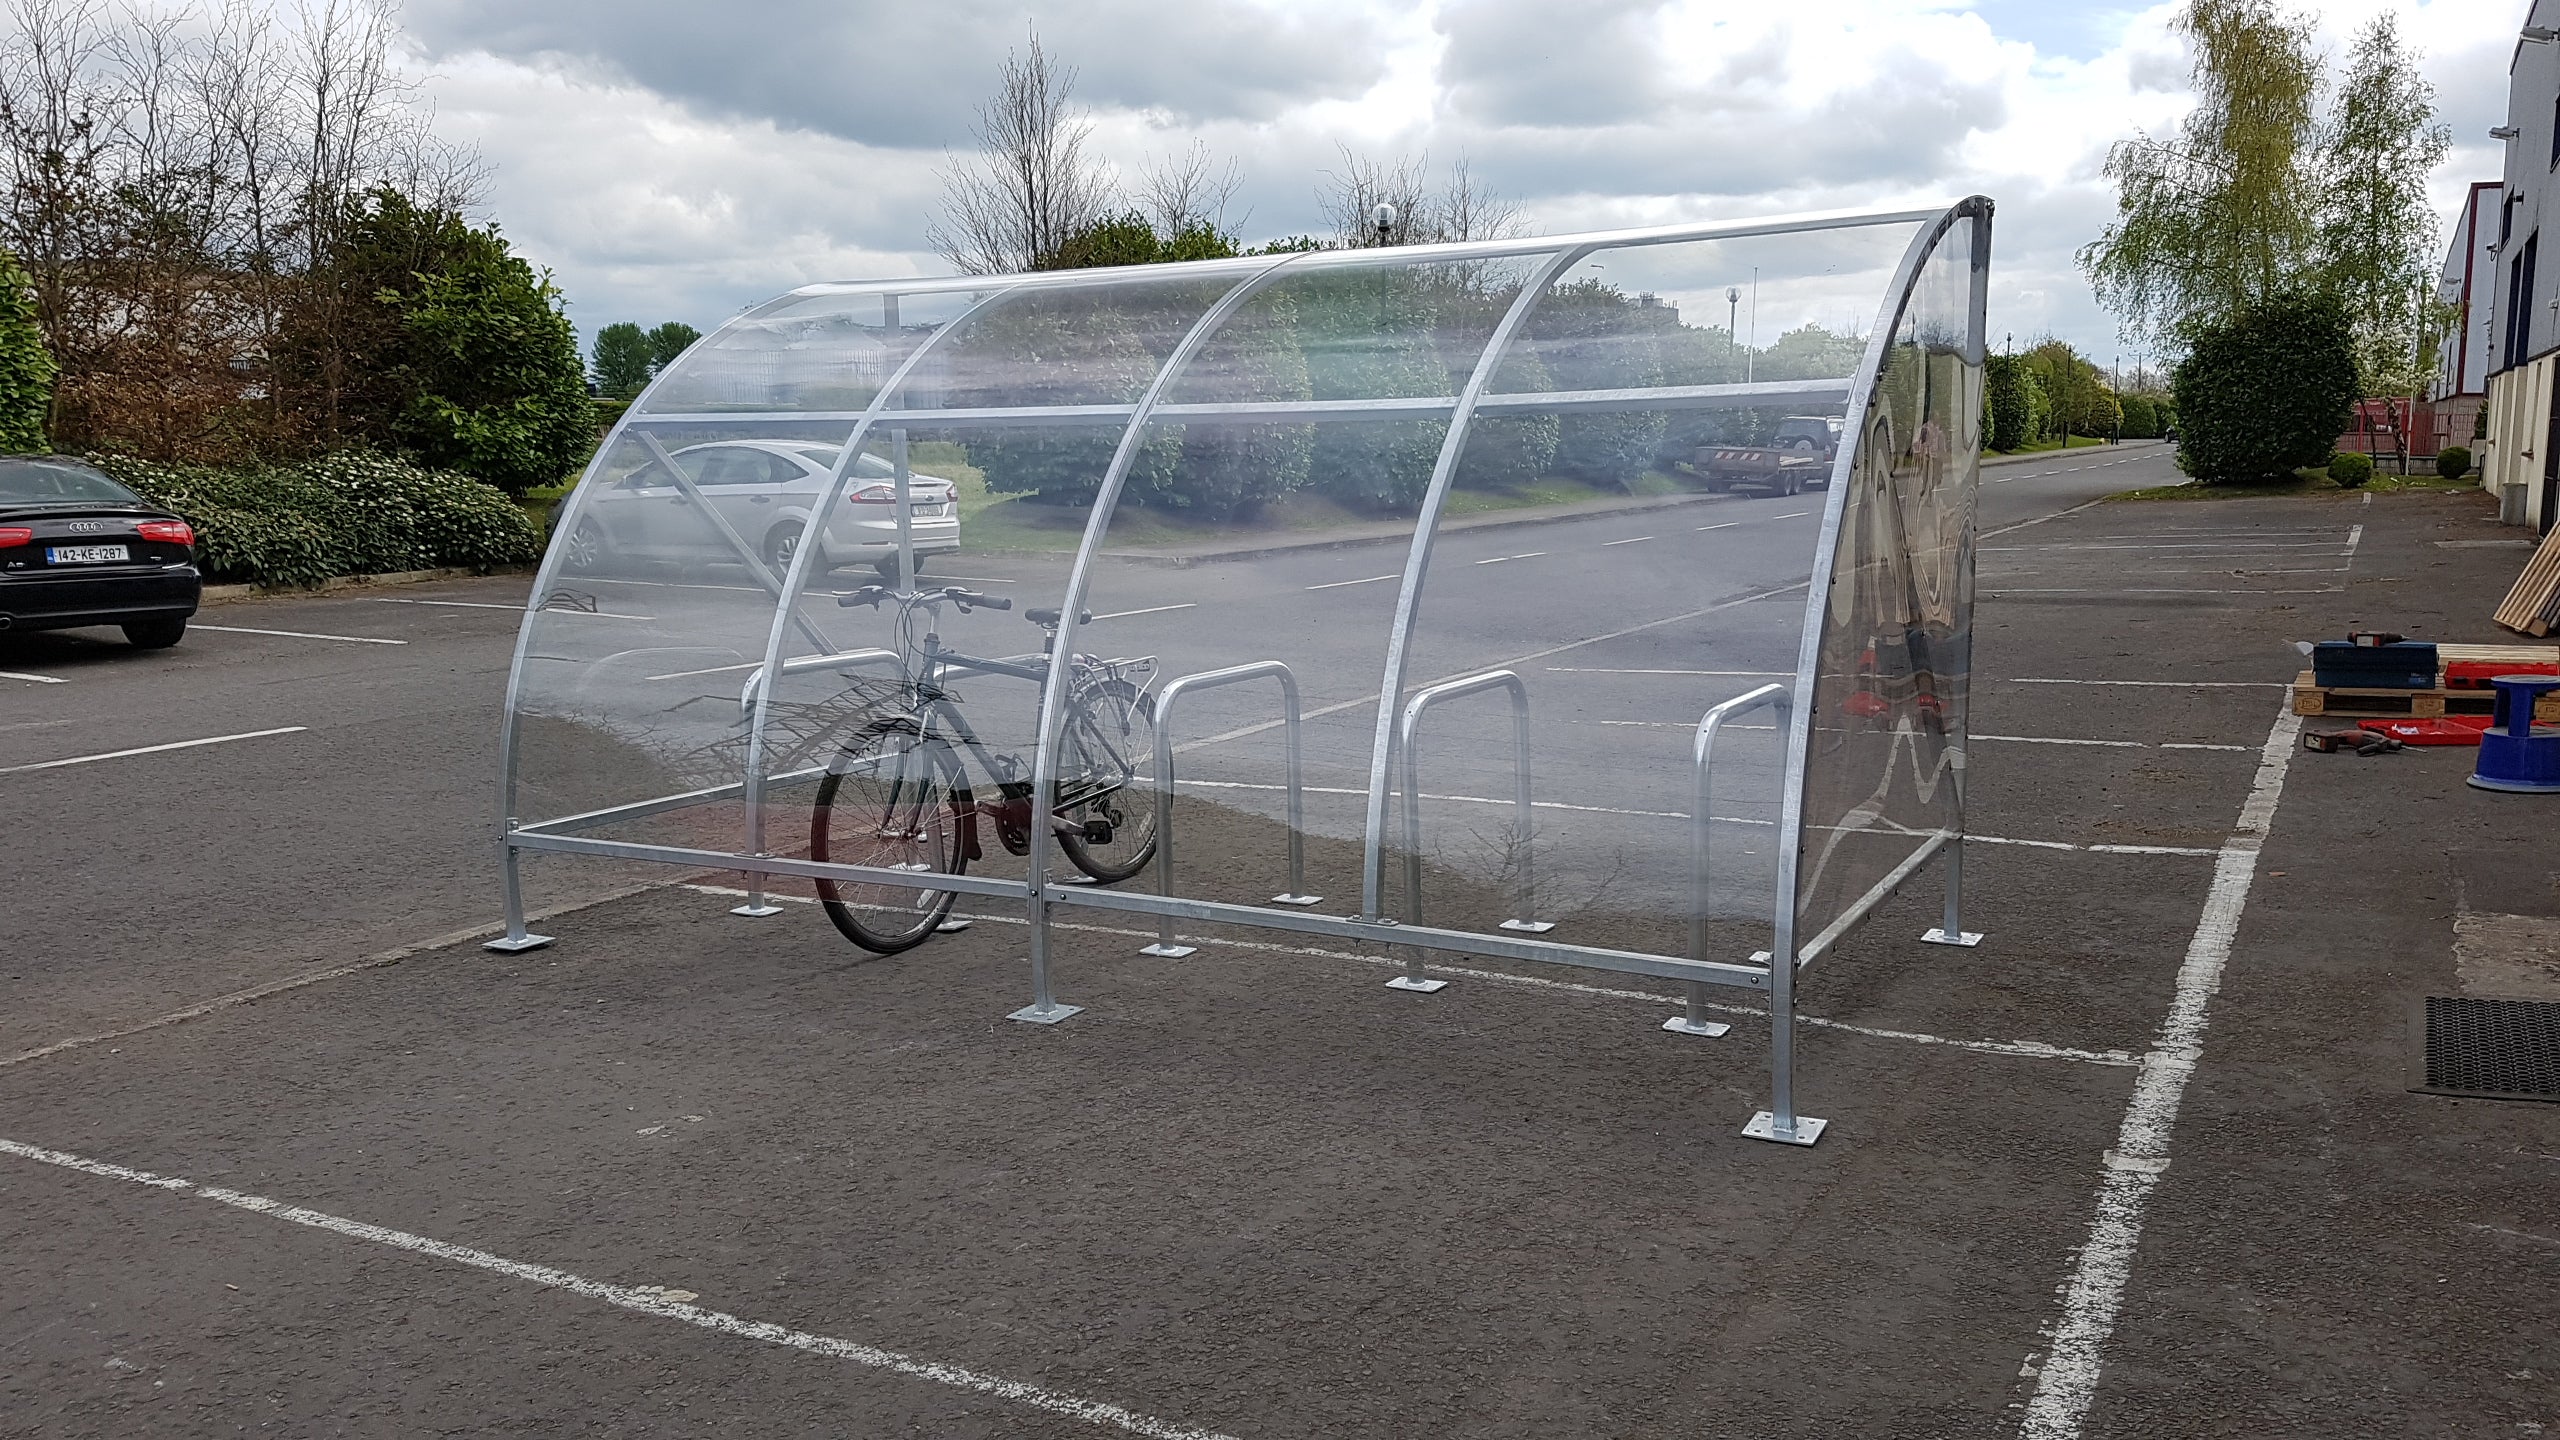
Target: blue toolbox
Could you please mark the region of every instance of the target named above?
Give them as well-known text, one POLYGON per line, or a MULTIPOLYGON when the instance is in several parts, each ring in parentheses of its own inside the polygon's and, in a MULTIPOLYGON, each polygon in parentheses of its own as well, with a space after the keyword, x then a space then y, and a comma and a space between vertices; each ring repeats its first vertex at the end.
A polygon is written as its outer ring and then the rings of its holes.
POLYGON ((2312 657, 2315 684, 2325 688, 2351 688, 2433 690, 2439 686, 2439 653, 2434 642, 2402 641, 2375 644, 2352 641, 2321 641, 2313 646, 2312 657))

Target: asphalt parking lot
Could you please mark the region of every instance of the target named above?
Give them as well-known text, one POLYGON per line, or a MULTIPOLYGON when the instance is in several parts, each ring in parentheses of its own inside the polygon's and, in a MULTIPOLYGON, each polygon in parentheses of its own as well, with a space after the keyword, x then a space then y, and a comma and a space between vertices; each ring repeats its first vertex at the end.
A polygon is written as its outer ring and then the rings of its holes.
MULTIPOLYGON (((564 861, 528 871, 553 950, 492 955, 496 722, 522 577, 216 606, 180 649, 148 656, 80 636, 23 637, 0 648, 0 841, 20 882, 0 984, 0 1224, 14 1280, 0 1296, 0 1411, 23 1434, 756 1433, 967 1435, 2527 1435, 2560 1425, 2560 1109, 2408 1094, 2404 1034, 2413 997, 2460 990, 2457 937, 2474 913, 2560 919, 2529 811, 2461 787, 2467 754, 2302 755, 2284 700, 2296 641, 2361 624, 2499 642, 2487 614, 2521 558, 2473 495, 2088 506, 2098 495, 2169 478, 2159 450, 2125 447, 1985 471, 1967 872, 1975 951, 1918 946, 1937 895, 1918 884, 1807 975, 1800 1105, 1835 1128, 1811 1151, 1747 1143, 1735 1131, 1765 1100, 1765 1022, 1740 1005, 1723 1041, 1665 1035, 1668 987, 1567 973, 1538 984, 1485 971, 1427 998, 1384 991, 1381 956, 1222 936, 1185 961, 1139 957, 1130 927, 1080 914, 1058 963, 1082 1016, 1054 1029, 1003 1023, 1026 996, 1017 914, 882 961, 849 949, 805 901, 766 921, 730 916, 736 880, 564 861)), ((1562 527, 1553 546, 1471 537, 1470 578, 1560 596, 1539 634, 1449 632, 1446 668, 1525 656, 1578 702, 1540 713, 1559 784, 1632 810, 1643 726, 1693 722, 1700 692, 1667 690, 1658 632, 1625 633, 1668 530, 1658 512, 1562 527)), ((1115 610, 1370 593, 1376 550, 1119 575, 1115 610)), ((1748 592, 1806 498, 1714 501, 1677 512, 1748 592)), ((1567 889, 1625 817, 1560 835, 1567 889)), ((1342 790, 1341 755, 1311 733, 1310 784, 1342 790)), ((985 581, 1036 584, 1037 562, 986 556, 985 581)))

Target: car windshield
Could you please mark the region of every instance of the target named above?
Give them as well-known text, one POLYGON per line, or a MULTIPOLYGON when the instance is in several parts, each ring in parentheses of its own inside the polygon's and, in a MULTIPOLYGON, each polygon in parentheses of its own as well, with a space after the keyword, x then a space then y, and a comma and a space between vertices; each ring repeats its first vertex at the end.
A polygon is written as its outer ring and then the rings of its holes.
POLYGON ((96 503, 140 505, 145 503, 138 495, 89 466, 65 460, 26 458, 0 459, 0 503, 96 503))
POLYGON ((1804 438, 1826 443, 1831 437, 1831 430, 1827 421, 1820 419, 1805 420, 1790 420, 1782 422, 1777 431, 1777 437, 1781 440, 1804 438))

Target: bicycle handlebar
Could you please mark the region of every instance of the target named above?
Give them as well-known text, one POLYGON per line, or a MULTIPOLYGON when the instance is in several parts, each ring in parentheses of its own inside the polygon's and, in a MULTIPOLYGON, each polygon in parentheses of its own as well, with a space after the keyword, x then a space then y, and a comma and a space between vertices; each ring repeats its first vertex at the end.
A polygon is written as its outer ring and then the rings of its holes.
MULTIPOLYGON (((1012 600, 952 586, 936 591, 920 591, 904 598, 913 604, 932 605, 946 601, 955 602, 964 613, 980 607, 1009 612, 1013 607, 1012 600)), ((867 605, 876 607, 885 600, 903 598, 886 586, 870 585, 836 596, 838 605, 843 608, 867 605)))

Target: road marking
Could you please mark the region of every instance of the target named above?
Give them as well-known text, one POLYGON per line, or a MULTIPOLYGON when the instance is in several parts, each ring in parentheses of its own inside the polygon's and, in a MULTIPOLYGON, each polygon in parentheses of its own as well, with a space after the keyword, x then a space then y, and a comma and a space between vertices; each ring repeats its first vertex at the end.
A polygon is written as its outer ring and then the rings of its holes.
POLYGON ((1742 523, 1741 521, 1734 521, 1695 527, 1696 531, 1701 532, 1732 528, 1742 523))
POLYGON ((2042 1361, 2029 1357, 2037 1384, 2025 1407, 2021 1440, 2073 1440, 2082 1433, 2103 1363, 2101 1354, 2121 1310, 2151 1193, 2170 1162, 2170 1144, 2186 1086, 2201 1063, 2211 999, 2220 988, 2302 724, 2288 709, 2278 715, 2267 737, 2250 791, 2221 850, 2207 899, 2177 977, 2171 1007, 2143 1061, 2114 1146, 2103 1158, 2090 1230, 2066 1287, 2062 1313, 2042 1361))
POLYGON ((2041 677, 2010 677, 2008 683, 2175 688, 2289 688, 2283 682, 2120 680, 2041 677))
POLYGON ((755 669, 761 665, 761 661, 751 661, 730 665, 654 675, 643 677, 647 681, 661 681, 755 669))
MULTIPOLYGON (((2078 853, 2210 857, 2223 853, 2219 848, 2102 843, 2082 843, 1967 834, 1966 842, 2078 853)), ((1626 817, 1692 821, 1691 812, 1617 808, 1550 801, 1532 801, 1532 809, 1626 817)), ((1177 787, 1275 792, 1286 791, 1282 784, 1178 779, 1177 787)), ((1491 797, 1423 792, 1422 800, 1516 808, 1516 797, 1491 797)), ((1301 786, 1301 794, 1366 798, 1367 790, 1344 787, 1301 786)), ((1767 818, 1712 814, 1709 820, 1719 823, 1769 828, 1778 822, 1767 818)), ((1817 830, 1840 831, 1849 827, 1813 826, 1817 830)), ((1878 832, 1898 835, 1905 832, 1888 830, 1878 832)))
POLYGON ((1622 545, 1647 542, 1655 538, 1654 536, 1642 536, 1608 542, 1604 542, 1602 548, 1608 548, 1622 545))
POLYGON ((56 684, 69 683, 64 678, 21 672, 0 672, 0 679, 5 679, 48 684, 56 684))
POLYGON ((1308 591, 1314 591, 1362 585, 1400 578, 1398 573, 1302 587, 1308 591))
POLYGON ((1198 602, 1184 602, 1184 603, 1100 614, 1090 617, 1093 622, 1197 608, 1198 602))
POLYGON ((29 772, 199 747, 235 741, 304 732, 310 727, 290 726, 204 738, 0 768, 0 775, 29 772))
POLYGON ((626 585, 653 588, 679 588, 755 594, 769 594, 760 587, 724 585, 692 582, 649 581, 597 576, 572 575, 558 578, 558 583, 565 585, 580 585, 593 583, 626 585))
POLYGON ((1539 558, 1548 552, 1527 552, 1522 554, 1496 557, 1472 562, 1478 565, 1487 565, 1528 558, 1539 558))
POLYGON ((1975 733, 1966 738, 1971 740, 2119 748, 2148 748, 2146 742, 2115 740, 2021 736, 1975 733))
POLYGON ((1789 512, 1787 513, 1763 518, 1770 520, 1782 520, 1792 518, 1801 518, 1813 512, 1789 512))
POLYGON ((128 1167, 2 1138, 0 1153, 55 1167, 193 1197, 349 1238, 437 1259, 741 1339, 790 1348, 1004 1400, 1071 1419, 1162 1440, 1230 1440, 1217 1433, 1141 1414, 1115 1405, 900 1352, 756 1321, 670 1299, 662 1289, 629 1287, 592 1280, 560 1270, 229 1189, 128 1167))
POLYGON ((2047 553, 2068 551, 2174 550, 2247 550, 2281 548, 2329 548, 2339 543, 2333 540, 2291 541, 2264 541, 2236 538, 2231 540, 2154 543, 2133 543, 2097 542, 2044 546, 1980 547, 1976 553, 2047 553))
MULTIPOLYGON (((1491 662, 1475 669, 1458 671, 1424 683, 1433 685, 1492 668, 1520 665, 1589 645, 1598 644, 1784 595, 1807 587, 1807 581, 1797 581, 1767 590, 1747 594, 1687 612, 1648 621, 1606 633, 1491 662)), ((1233 729, 1176 746, 1176 753, 1185 753, 1210 745, 1249 737, 1285 726, 1286 720, 1276 719, 1233 729)), ((1377 704, 1376 695, 1364 695, 1304 712, 1300 722, 1377 704)))
POLYGON ((2163 742, 2159 748, 2166 749, 2212 751, 2223 751, 2246 752, 2251 748, 2243 745, 2207 743, 2163 742))
POLYGON ((589 615, 601 618, 616 618, 645 621, 658 618, 651 616, 583 609, 567 605, 553 606, 547 605, 539 611, 529 611, 527 605, 405 598, 401 597, 371 597, 378 603, 386 603, 453 608, 471 608, 508 611, 519 613, 559 613, 589 615))
POLYGON ((364 637, 262 629, 191 623, 190 628, 197 630, 354 643, 366 643, 382 645, 406 645, 408 640, 377 637, 364 637))
POLYGON ((1018 583, 1016 579, 997 577, 976 577, 961 575, 944 575, 938 574, 929 578, 935 582, 954 581, 976 584, 1007 584, 1018 583))
MULTIPOLYGON (((2105 1066, 2130 1068, 2139 1064, 2139 1057, 2121 1050, 2086 1050, 2031 1041, 1965 1040, 1915 1032, 1884 1029, 1800 1014, 1797 1023, 1873 1037, 2027 1058, 2062 1059, 2105 1066)), ((1434 964, 1431 973, 1591 996, 1666 1005, 1685 1005, 1688 997, 1590 985, 1535 976, 1434 964)), ((1401 968, 1404 962, 1394 957, 1211 936, 1186 936, 1198 944, 1267 953, 1340 960, 1388 968, 1401 968)), ((1051 929, 1152 940, 1159 938, 1155 931, 1052 920, 1051 929)), ((745 897, 748 890, 688 882, 682 888, 721 898, 745 897)), ((1765 1007, 1708 1002, 1706 1007, 1725 1013, 1766 1017, 1765 1007)), ((968 920, 1011 925, 1028 925, 1023 915, 967 913, 968 920)), ((768 899, 816 905, 814 897, 767 892, 768 899)))
POLYGON ((2189 587, 2116 589, 1988 587, 1980 593, 2002 595, 2082 595, 2115 596, 2154 594, 2171 595, 2314 595, 2343 593, 2344 587, 2335 585, 2320 588, 2298 589, 2228 588, 2202 589, 2189 587))

